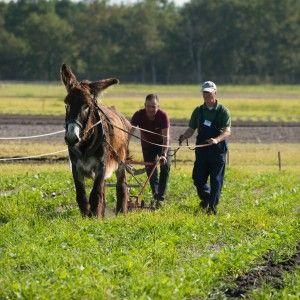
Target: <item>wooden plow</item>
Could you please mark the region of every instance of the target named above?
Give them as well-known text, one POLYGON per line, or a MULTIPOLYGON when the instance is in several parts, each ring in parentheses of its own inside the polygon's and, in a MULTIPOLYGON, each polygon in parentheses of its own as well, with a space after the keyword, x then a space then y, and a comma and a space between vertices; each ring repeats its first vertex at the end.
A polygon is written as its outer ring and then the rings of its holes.
MULTIPOLYGON (((135 195, 130 194, 130 190, 129 189, 128 209, 128 210, 143 209, 151 210, 155 210, 155 206, 150 204, 151 205, 147 205, 143 199, 141 198, 147 185, 149 182, 159 164, 160 160, 159 158, 155 163, 146 163, 148 162, 143 163, 139 162, 131 161, 130 164, 136 164, 149 165, 153 166, 151 172, 144 183, 140 186, 141 188, 139 192, 135 195)), ((133 177, 135 177, 135 174, 132 174, 133 177)))
MULTIPOLYGON (((128 189, 129 193, 129 196, 127 204, 128 210, 131 211, 141 209, 151 210, 155 210, 155 206, 150 203, 151 204, 146 204, 146 202, 142 199, 142 195, 144 192, 150 180, 159 164, 160 160, 161 159, 157 159, 157 161, 153 163, 151 162, 140 162, 131 160, 126 162, 126 169, 130 175, 134 178, 137 183, 135 184, 127 184, 128 189), (146 170, 144 168, 138 170, 134 169, 131 165, 153 166, 151 172, 145 181, 145 182, 142 183, 136 176, 137 175, 143 174, 146 170), (131 192, 132 187, 133 188, 140 188, 139 192, 137 194, 133 195, 131 192)), ((115 187, 116 185, 117 184, 107 182, 105 186, 111 187, 115 187)))

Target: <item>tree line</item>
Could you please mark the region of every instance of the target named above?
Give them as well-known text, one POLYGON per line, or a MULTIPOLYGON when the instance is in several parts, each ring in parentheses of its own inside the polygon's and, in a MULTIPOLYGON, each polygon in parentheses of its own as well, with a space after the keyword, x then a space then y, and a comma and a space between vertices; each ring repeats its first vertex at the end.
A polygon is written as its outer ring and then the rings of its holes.
POLYGON ((129 4, 113 4, 105 0, 100 1, 40 0, 20 0, 8 2, 0 1, 0 80, 36 80, 43 81, 59 79, 58 71, 61 64, 66 61, 78 73, 80 78, 98 79, 104 77, 116 76, 123 81, 147 83, 194 83, 209 79, 224 83, 298 83, 300 78, 300 0, 253 0, 249 1, 239 0, 193 0, 180 7, 167 0, 143 0, 129 4))

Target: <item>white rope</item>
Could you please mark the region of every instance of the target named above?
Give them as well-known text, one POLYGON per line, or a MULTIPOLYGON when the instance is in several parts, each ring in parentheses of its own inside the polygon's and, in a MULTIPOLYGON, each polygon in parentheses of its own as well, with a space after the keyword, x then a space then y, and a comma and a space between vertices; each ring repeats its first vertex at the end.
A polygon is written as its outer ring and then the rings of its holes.
POLYGON ((65 132, 65 130, 60 130, 62 131, 58 131, 50 133, 38 135, 28 136, 12 137, 0 137, 0 140, 14 140, 29 139, 43 137, 47 136, 54 135, 65 132))
MULTIPOLYGON (((171 148, 174 147, 170 145, 160 144, 154 143, 144 139, 142 139, 139 137, 127 131, 112 123, 108 121, 112 126, 125 132, 136 138, 141 140, 152 145, 158 146, 166 148, 171 148)), ((180 145, 177 147, 175 148, 189 148, 189 149, 193 148, 193 151, 196 148, 201 148, 209 146, 211 146, 214 144, 201 144, 199 145, 186 145, 184 146, 180 145)))
POLYGON ((138 129, 138 130, 150 133, 154 135, 157 135, 163 137, 168 137, 166 136, 161 134, 148 130, 138 127, 132 125, 132 128, 138 129))
MULTIPOLYGON (((166 148, 172 148, 172 146, 170 145, 159 144, 151 142, 147 140, 141 138, 114 124, 108 120, 107 122, 112 125, 112 126, 125 132, 132 136, 141 140, 152 145, 158 146, 166 148)), ((176 148, 188 148, 191 150, 192 147, 193 149, 193 150, 197 148, 201 148, 209 146, 211 146, 214 144, 202 144, 200 145, 188 145, 184 146, 180 145, 176 148)), ((142 128, 131 125, 133 127, 131 128, 139 129, 137 130, 148 132, 152 134, 157 135, 164 137, 168 137, 167 136, 156 133, 152 131, 147 130, 142 128)), ((99 121, 95 123, 92 127, 88 129, 88 131, 95 127, 102 122, 100 119, 99 121)))
MULTIPOLYGON (((189 148, 191 150, 192 147, 194 151, 194 148, 201 148, 209 146, 211 146, 214 144, 201 144, 199 145, 180 145, 174 148, 189 148)), ((162 144, 158 144, 145 140, 143 140, 143 141, 152 145, 153 145, 166 148, 171 148, 175 146, 162 144)), ((134 134, 133 136, 135 137, 134 134)))
MULTIPOLYGON (((154 135, 160 136, 162 137, 166 137, 168 136, 164 135, 148 130, 135 126, 131 125, 132 128, 142 131, 150 133, 154 135)), ((102 122, 101 120, 97 122, 92 126, 92 127, 88 129, 88 131, 95 127, 102 122)), ((110 122, 109 122, 111 125, 117 128, 119 128, 113 124, 110 122)))
POLYGON ((31 156, 22 157, 18 157, 4 158, 0 159, 0 161, 7 161, 22 160, 27 159, 36 158, 52 155, 60 153, 65 152, 68 150, 66 149, 62 150, 61 150, 54 152, 42 154, 31 156))

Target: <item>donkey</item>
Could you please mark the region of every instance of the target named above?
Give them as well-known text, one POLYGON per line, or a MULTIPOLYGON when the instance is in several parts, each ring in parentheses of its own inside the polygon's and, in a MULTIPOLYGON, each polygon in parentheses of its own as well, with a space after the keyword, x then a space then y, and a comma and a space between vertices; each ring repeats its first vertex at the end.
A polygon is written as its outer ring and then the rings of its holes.
POLYGON ((92 82, 85 80, 79 82, 69 67, 64 63, 61 68, 61 77, 67 91, 67 95, 65 98, 66 114, 65 121, 65 141, 68 147, 69 155, 72 167, 72 171, 76 192, 76 199, 82 215, 92 217, 104 217, 105 211, 105 179, 109 178, 115 170, 117 181, 116 190, 117 196, 116 213, 122 212, 127 213, 128 191, 126 181, 126 172, 124 163, 128 154, 129 134, 131 127, 130 122, 124 117, 113 109, 105 106, 97 102, 97 99, 104 90, 110 86, 119 83, 119 80, 114 78, 92 82), (93 186, 88 200, 86 195, 85 182, 86 176, 94 179, 93 186))

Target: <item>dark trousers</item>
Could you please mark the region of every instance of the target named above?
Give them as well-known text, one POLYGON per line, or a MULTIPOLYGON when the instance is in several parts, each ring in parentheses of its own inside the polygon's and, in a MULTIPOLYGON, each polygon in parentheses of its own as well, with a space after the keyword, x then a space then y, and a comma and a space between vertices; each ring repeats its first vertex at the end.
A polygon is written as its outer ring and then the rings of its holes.
MULTIPOLYGON (((160 165, 160 173, 158 176, 158 168, 156 168, 151 178, 150 179, 150 184, 152 192, 154 198, 160 200, 164 200, 169 176, 171 161, 170 151, 168 149, 167 154, 167 163, 162 165, 160 165)), ((161 155, 162 149, 159 147, 152 147, 154 148, 143 149, 143 154, 144 162, 156 162, 157 158, 161 155)), ((150 173, 151 173, 154 166, 146 166, 145 168, 146 168, 147 175, 149 178, 150 173)))
POLYGON ((196 160, 194 164, 193 173, 193 177, 194 185, 196 186, 198 195, 202 202, 203 207, 209 206, 211 208, 215 208, 218 204, 221 193, 225 171, 226 153, 221 154, 208 151, 196 151, 196 160), (210 177, 210 185, 208 185, 208 177, 210 177))

